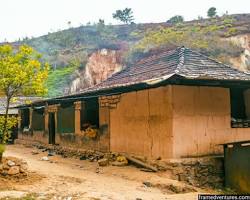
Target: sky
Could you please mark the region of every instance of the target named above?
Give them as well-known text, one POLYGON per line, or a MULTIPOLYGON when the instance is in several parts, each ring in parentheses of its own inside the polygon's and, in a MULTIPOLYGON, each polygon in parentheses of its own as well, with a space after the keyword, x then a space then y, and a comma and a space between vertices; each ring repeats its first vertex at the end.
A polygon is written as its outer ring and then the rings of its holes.
POLYGON ((69 28, 68 22, 71 21, 71 27, 76 27, 91 22, 91 23, 98 22, 99 19, 104 19, 106 24, 110 23, 115 24, 120 23, 112 18, 112 14, 118 9, 123 9, 127 7, 132 8, 135 20, 136 23, 157 22, 164 22, 174 15, 182 15, 187 20, 198 18, 198 16, 206 17, 207 9, 213 6, 216 7, 219 15, 225 14, 227 10, 229 14, 240 13, 250 13, 250 0, 0 0, 0 41, 9 41, 9 42, 26 37, 37 37, 52 32, 69 28))

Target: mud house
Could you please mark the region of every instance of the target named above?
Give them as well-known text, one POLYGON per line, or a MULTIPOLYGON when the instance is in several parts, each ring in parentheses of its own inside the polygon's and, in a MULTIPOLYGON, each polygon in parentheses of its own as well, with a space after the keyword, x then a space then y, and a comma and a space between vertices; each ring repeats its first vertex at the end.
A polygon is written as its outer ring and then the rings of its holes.
POLYGON ((223 148, 218 144, 250 139, 250 75, 225 65, 187 48, 181 47, 171 50, 167 50, 143 59, 131 66, 115 74, 103 82, 76 94, 34 102, 30 105, 19 106, 19 113, 22 118, 19 128, 19 139, 60 145, 79 148, 87 148, 103 151, 124 152, 132 154, 142 155, 152 158, 177 158, 219 154, 223 153, 223 148), (29 132, 22 132, 25 126, 31 127, 29 132))

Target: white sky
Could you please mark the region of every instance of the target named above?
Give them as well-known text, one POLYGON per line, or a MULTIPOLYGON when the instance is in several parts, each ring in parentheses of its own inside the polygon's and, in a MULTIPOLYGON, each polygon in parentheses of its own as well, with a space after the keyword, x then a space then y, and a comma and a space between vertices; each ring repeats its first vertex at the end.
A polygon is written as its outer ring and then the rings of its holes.
POLYGON ((123 9, 126 7, 132 8, 136 23, 151 22, 164 22, 172 16, 175 15, 182 15, 187 21, 198 17, 199 15, 205 17, 208 8, 212 6, 216 6, 219 16, 227 11, 231 14, 236 13, 250 13, 250 0, 0 0, 0 41, 11 41, 28 36, 29 37, 33 36, 36 37, 60 29, 64 29, 68 28, 67 22, 71 21, 72 26, 75 27, 88 22, 97 22, 100 18, 105 20, 106 25, 107 23, 117 24, 117 21, 112 19, 112 13, 119 9, 123 9))

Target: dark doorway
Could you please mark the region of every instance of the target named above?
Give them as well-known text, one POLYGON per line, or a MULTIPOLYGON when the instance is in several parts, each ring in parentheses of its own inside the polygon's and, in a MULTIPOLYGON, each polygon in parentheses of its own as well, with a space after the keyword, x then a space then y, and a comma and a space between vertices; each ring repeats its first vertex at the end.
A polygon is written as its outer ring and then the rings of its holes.
POLYGON ((18 126, 17 125, 13 127, 11 131, 11 135, 8 141, 8 144, 14 144, 16 138, 17 140, 18 138, 18 126))
POLYGON ((49 125, 48 123, 49 127, 49 144, 55 144, 55 113, 49 113, 49 125))
POLYGON ((30 118, 30 113, 29 109, 22 109, 21 112, 21 129, 23 130, 25 128, 29 128, 30 118))
POLYGON ((92 98, 84 101, 82 105, 81 116, 80 121, 81 119, 81 130, 84 130, 86 127, 90 126, 94 126, 95 128, 99 128, 99 107, 98 98, 92 98))

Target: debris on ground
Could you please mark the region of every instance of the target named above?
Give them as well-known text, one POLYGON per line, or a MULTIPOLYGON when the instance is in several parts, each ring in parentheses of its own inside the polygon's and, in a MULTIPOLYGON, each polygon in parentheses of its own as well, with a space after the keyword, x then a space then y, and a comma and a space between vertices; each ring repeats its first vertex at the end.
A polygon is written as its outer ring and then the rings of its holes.
POLYGON ((152 188, 153 187, 160 189, 163 193, 170 194, 189 193, 190 192, 197 192, 193 187, 185 186, 179 186, 171 184, 162 184, 158 183, 156 184, 152 184, 152 188))
MULTIPOLYGON (((223 185, 223 167, 212 159, 206 161, 205 158, 199 161, 197 161, 187 158, 187 161, 182 161, 186 159, 182 159, 176 162, 165 160, 159 157, 156 159, 148 159, 143 156, 127 155, 121 154, 114 152, 108 152, 106 153, 94 150, 79 149, 72 147, 66 147, 58 145, 48 145, 40 143, 32 143, 34 148, 35 147, 43 151, 52 152, 52 156, 54 154, 60 155, 64 158, 70 157, 75 158, 82 160, 87 160, 91 162, 98 162, 98 166, 106 166, 110 164, 114 166, 125 166, 129 164, 135 165, 140 171, 147 172, 167 171, 173 179, 184 182, 190 185, 198 187, 207 188, 221 188, 223 185)), ((45 158, 41 160, 49 161, 45 158)))
POLYGON ((18 175, 26 176, 28 171, 28 167, 27 162, 24 161, 20 159, 13 157, 5 157, 2 159, 2 163, 0 163, 0 175, 3 176, 20 176, 18 175))
POLYGON ((98 165, 101 166, 107 166, 109 164, 109 160, 105 158, 98 160, 98 165))
POLYGON ((117 156, 116 160, 113 162, 112 163, 113 166, 124 166, 128 165, 128 161, 125 156, 117 156))
POLYGON ((54 156, 55 154, 55 152, 50 150, 48 152, 48 156, 54 156))
POLYGON ((125 156, 127 160, 131 161, 131 162, 143 167, 144 168, 151 170, 153 171, 151 172, 157 172, 158 170, 157 168, 149 164, 143 162, 135 158, 133 158, 133 157, 126 154, 127 155, 123 155, 125 156))
POLYGON ((32 150, 31 154, 32 152, 32 155, 36 155, 40 153, 39 152, 38 150, 32 150))
POLYGON ((142 185, 144 185, 148 187, 152 187, 152 184, 150 182, 146 181, 142 183, 144 184, 142 185))

